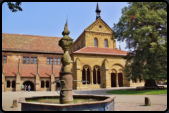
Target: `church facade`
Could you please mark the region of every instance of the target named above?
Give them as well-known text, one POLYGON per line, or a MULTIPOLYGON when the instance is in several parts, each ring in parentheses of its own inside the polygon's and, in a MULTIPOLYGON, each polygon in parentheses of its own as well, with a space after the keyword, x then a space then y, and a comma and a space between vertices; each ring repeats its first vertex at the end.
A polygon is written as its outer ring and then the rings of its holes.
MULTIPOLYGON (((61 57, 63 54, 63 50, 58 46, 58 42, 62 37, 52 37, 44 36, 26 35, 12 34, 2 33, 2 91, 21 91, 21 84, 31 85, 31 91, 55 91, 57 86, 58 88, 60 84, 52 83, 54 81, 59 80, 59 73, 61 70, 61 57)), ((97 3, 96 14, 97 14, 96 19, 93 23, 86 28, 73 44, 70 48, 69 52, 73 63, 70 64, 73 78, 75 80, 84 81, 82 82, 73 81, 73 89, 95 89, 102 88, 121 87, 126 86, 130 87, 135 86, 144 86, 144 81, 139 79, 127 81, 124 75, 125 74, 123 71, 125 65, 125 61, 122 57, 127 55, 127 51, 123 51, 119 48, 118 50, 116 47, 116 41, 111 39, 113 30, 101 19, 100 13, 101 11, 97 3)))

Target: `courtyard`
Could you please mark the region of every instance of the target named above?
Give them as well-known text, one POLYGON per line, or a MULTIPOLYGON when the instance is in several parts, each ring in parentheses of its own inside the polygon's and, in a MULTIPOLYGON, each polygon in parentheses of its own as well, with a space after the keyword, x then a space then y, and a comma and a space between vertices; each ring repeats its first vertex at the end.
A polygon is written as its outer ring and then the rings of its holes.
MULTIPOLYGON (((124 95, 112 94, 111 95, 111 96, 115 96, 115 102, 114 107, 115 105, 115 111, 165 111, 167 108, 167 94, 151 95, 124 95), (151 102, 151 106, 144 106, 144 101, 145 97, 149 97, 151 102)), ((19 92, 2 92, 2 109, 5 111, 21 111, 21 105, 19 102, 17 108, 12 108, 13 100, 17 100, 21 97, 25 97, 42 96, 49 96, 60 95, 55 91, 32 91, 28 92, 28 91, 22 93, 21 91, 19 92)), ((113 87, 115 88, 103 89, 105 88, 100 89, 88 90, 84 90, 78 91, 80 90, 74 90, 73 94, 81 94, 98 95, 110 95, 110 94, 106 93, 107 91, 123 89, 133 89, 136 87, 113 87)), ((166 87, 167 87, 167 85, 163 85, 166 87)))

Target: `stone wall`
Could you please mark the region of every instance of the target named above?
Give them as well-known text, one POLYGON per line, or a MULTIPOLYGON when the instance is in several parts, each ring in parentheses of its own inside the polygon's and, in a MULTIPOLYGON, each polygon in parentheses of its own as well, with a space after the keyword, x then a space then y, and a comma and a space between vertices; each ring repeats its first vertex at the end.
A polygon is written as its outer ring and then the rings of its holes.
POLYGON ((61 60, 61 55, 53 54, 40 54, 36 53, 36 54, 31 53, 27 53, 9 52, 2 52, 2 56, 7 56, 7 60, 5 64, 3 65, 2 82, 2 91, 21 91, 21 86, 24 82, 29 81, 33 83, 34 85, 34 90, 37 91, 55 91, 56 89, 56 83, 55 83, 51 85, 51 81, 54 82, 52 81, 58 80, 60 70, 62 65, 55 65, 53 66, 54 70, 54 73, 57 73, 57 76, 56 74, 51 77, 52 71, 52 66, 47 64, 47 58, 60 58, 61 60), (40 61, 39 62, 38 64, 41 69, 40 75, 37 75, 37 64, 23 64, 23 56, 31 58, 32 57, 38 57, 36 58, 40 61), (41 81, 44 81, 44 88, 41 88, 41 81), (18 59, 22 59, 20 61, 20 68, 18 68, 18 64, 18 59), (47 89, 46 86, 46 81, 49 81, 49 86, 47 89), (12 81, 16 82, 15 83, 15 87, 12 88, 12 81), (10 87, 7 87, 7 81, 10 81, 10 87), (48 77, 41 77, 45 75, 48 77), (20 72, 18 74, 18 69, 19 69, 20 72), (41 75, 42 72, 44 75, 41 75), (24 70, 24 74, 23 72, 24 70), (51 87, 52 85, 52 89, 51 87), (38 77, 40 78, 37 78, 38 77))

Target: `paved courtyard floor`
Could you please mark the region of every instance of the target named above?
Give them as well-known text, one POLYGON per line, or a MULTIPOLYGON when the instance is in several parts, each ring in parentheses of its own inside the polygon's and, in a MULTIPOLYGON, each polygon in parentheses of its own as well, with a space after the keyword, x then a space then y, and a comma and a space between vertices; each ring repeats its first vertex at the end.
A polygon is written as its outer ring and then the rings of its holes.
MULTIPOLYGON (((115 96, 115 102, 114 107, 115 105, 115 111, 165 111, 167 108, 167 94, 155 95, 117 95, 111 94, 112 95, 110 96, 115 96), (151 106, 144 106, 144 101, 145 97, 149 97, 151 102, 151 106)), ((21 105, 19 102, 17 108, 12 108, 13 100, 17 100, 21 97, 25 97, 40 96, 51 96, 60 95, 55 91, 33 91, 29 92, 25 91, 27 92, 2 92, 2 109, 5 111, 21 111, 21 105)), ((105 88, 101 89, 88 90, 84 90, 78 91, 80 90, 74 90, 73 94, 81 94, 96 95, 111 95, 109 94, 106 93, 106 92, 111 90, 126 89, 132 89, 136 87, 114 87, 116 88, 104 89, 105 88)))

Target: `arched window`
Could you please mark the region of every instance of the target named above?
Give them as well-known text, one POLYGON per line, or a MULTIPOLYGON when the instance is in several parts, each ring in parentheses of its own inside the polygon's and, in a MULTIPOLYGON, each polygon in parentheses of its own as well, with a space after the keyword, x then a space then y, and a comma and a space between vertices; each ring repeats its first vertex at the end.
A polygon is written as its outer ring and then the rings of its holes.
POLYGON ((82 80, 85 81, 89 81, 87 82, 83 82, 83 85, 88 84, 90 84, 90 71, 89 66, 84 66, 82 72, 82 80))
POLYGON ((107 47, 108 47, 108 40, 106 38, 104 41, 104 46, 107 47))
POLYGON ((49 81, 46 81, 46 88, 49 88, 49 81))
POLYGON ((12 81, 12 88, 15 88, 15 81, 12 81))
POLYGON ((10 81, 8 79, 7 84, 7 88, 10 88, 10 81))
POLYGON ((44 81, 41 81, 41 88, 44 88, 44 81))
POLYGON ((98 45, 98 41, 96 37, 94 40, 94 46, 97 47, 98 45))

